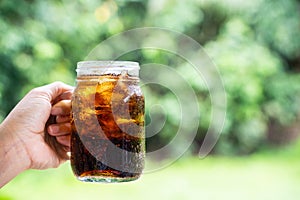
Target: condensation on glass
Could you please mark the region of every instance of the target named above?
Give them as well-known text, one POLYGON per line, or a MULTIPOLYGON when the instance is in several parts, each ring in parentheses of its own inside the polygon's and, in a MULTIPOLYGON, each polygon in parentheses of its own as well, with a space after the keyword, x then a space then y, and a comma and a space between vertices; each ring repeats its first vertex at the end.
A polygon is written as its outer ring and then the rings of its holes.
POLYGON ((82 61, 77 64, 77 74, 76 87, 72 99, 71 124, 72 129, 71 140, 71 166, 75 175, 79 180, 89 182, 122 182, 135 180, 139 178, 144 167, 145 147, 144 110, 144 98, 139 83, 139 64, 136 62, 120 61, 82 61))

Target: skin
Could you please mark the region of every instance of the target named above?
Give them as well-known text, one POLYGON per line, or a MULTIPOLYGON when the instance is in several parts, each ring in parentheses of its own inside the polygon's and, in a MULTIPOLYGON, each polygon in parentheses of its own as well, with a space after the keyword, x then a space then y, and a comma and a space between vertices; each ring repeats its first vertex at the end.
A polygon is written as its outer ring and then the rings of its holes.
POLYGON ((67 160, 67 159, 59 157, 51 147, 45 142, 44 138, 45 134, 44 131, 46 127, 49 134, 52 135, 61 148, 67 153, 70 147, 70 103, 73 87, 72 87, 61 82, 54 82, 54 83, 33 89, 21 100, 0 125, 0 187, 3 186, 23 171, 30 169, 40 169, 55 168, 67 160), (50 114, 56 117, 56 123, 45 127, 50 114))

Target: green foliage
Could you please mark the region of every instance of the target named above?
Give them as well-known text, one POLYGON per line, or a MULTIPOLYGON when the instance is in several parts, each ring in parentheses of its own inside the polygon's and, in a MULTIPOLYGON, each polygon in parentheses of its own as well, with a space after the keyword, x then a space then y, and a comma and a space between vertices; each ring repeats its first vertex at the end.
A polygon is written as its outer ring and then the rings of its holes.
MULTIPOLYGON (((31 0, 24 1, 10 0, 1 0, 0 5, 0 66, 1 70, 0 79, 0 120, 4 118, 11 109, 24 94, 33 87, 59 80, 73 85, 75 81, 75 70, 77 61, 84 60, 87 55, 97 44, 113 35, 132 28, 148 26, 155 26, 172 29, 188 35, 203 45, 206 51, 219 68, 227 95, 227 111, 226 122, 215 152, 227 154, 250 153, 268 143, 267 138, 271 120, 285 127, 298 122, 300 103, 300 78, 299 74, 300 64, 300 36, 299 32, 300 22, 299 1, 293 0, 257 0, 251 1, 233 0, 194 0, 188 1, 170 0, 158 1, 154 0, 142 1, 103 1, 93 0, 83 1, 59 0, 53 1, 31 0)), ((187 79, 197 95, 201 117, 199 121, 200 125, 195 143, 192 149, 198 150, 201 143, 210 124, 212 105, 208 88, 204 80, 195 78, 195 71, 181 58, 168 52, 146 49, 127 53, 118 59, 135 60, 142 64, 155 63, 171 66, 187 79)), ((164 116, 166 121, 164 128, 156 135, 148 140, 148 149, 156 149, 166 144, 174 137, 179 125, 180 110, 173 108, 178 106, 175 97, 170 90, 154 85, 144 88, 147 99, 147 119, 150 119, 151 105, 161 104, 163 108, 151 111, 159 118, 164 116)), ((183 48, 174 41, 166 37, 163 41, 176 49, 183 48)), ((174 82, 173 77, 162 77, 170 82, 174 82)), ((149 40, 156 41, 158 37, 152 36, 149 40)))
POLYGON ((15 106, 15 102, 17 102, 20 98, 19 94, 22 88, 22 85, 26 83, 26 79, 22 73, 17 69, 15 65, 14 66, 6 55, 0 54, 1 66, 0 81, 1 79, 0 86, 0 99, 10 99, 6 101, 1 101, 0 108, 0 120, 2 121, 3 117, 15 106))
POLYGON ((274 119, 281 125, 288 126, 296 122, 299 111, 299 103, 300 91, 299 87, 300 79, 298 74, 294 72, 289 72, 285 69, 290 69, 297 66, 286 66, 288 62, 287 57, 299 56, 299 35, 289 37, 287 34, 294 34, 293 31, 298 31, 300 23, 299 17, 299 12, 295 11, 292 16, 285 14, 294 10, 296 2, 290 1, 280 1, 281 6, 277 6, 279 2, 266 1, 256 6, 257 10, 254 14, 240 8, 244 12, 230 18, 221 28, 217 40, 209 42, 205 45, 208 52, 216 62, 220 69, 227 93, 228 102, 227 121, 223 134, 216 151, 224 153, 248 153, 255 150, 267 142, 267 137, 269 122, 274 119), (276 17, 280 20, 285 20, 292 23, 278 23, 274 21, 274 16, 279 13, 286 13, 276 17), (282 26, 289 26, 288 30, 294 30, 289 33, 279 36, 279 30, 283 29, 287 30, 287 27, 283 28, 282 26), (283 40, 288 40, 288 42, 283 43, 283 40), (266 12, 271 15, 265 15, 266 12))

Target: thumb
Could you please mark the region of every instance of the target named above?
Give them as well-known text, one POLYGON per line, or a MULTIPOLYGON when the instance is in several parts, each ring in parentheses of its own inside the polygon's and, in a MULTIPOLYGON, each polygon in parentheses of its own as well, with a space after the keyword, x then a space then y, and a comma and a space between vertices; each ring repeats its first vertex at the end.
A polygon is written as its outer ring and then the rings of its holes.
POLYGON ((42 92, 44 92, 46 96, 45 96, 49 102, 51 102, 55 99, 62 94, 67 91, 73 90, 73 87, 62 82, 57 81, 47 85, 36 88, 42 92))

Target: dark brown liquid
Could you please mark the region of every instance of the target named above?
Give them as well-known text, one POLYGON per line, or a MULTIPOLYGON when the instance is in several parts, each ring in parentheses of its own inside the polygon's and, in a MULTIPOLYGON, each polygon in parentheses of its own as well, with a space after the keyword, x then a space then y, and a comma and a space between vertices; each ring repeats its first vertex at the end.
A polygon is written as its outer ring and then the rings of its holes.
POLYGON ((71 142, 71 164, 74 174, 80 179, 86 181, 102 181, 108 178, 112 179, 116 178, 119 181, 133 180, 139 177, 144 167, 145 144, 144 137, 144 99, 136 80, 131 80, 128 76, 124 80, 120 80, 120 76, 107 75, 102 77, 99 82, 82 80, 77 82, 77 87, 74 93, 72 101, 72 119, 71 123, 72 127, 71 142))

